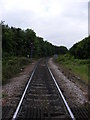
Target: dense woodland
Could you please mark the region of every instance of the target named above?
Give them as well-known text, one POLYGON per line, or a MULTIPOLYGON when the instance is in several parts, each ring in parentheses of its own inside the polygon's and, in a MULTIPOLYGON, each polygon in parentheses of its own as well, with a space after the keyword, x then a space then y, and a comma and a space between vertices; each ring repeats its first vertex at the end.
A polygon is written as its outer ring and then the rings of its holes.
POLYGON ((90 36, 87 37, 81 41, 75 44, 71 47, 69 51, 75 58, 82 59, 90 59, 90 36))
POLYGON ((62 46, 58 47, 53 45, 50 43, 46 41, 44 41, 44 39, 35 35, 37 34, 33 31, 35 30, 29 29, 23 30, 19 28, 11 27, 11 28, 7 25, 3 25, 2 28, 2 41, 3 57, 4 57, 12 55, 13 56, 26 56, 31 54, 32 51, 32 57, 39 57, 50 56, 54 54, 58 54, 60 53, 62 54, 67 52, 69 50, 66 47, 62 46))
POLYGON ((36 36, 36 32, 35 34, 34 30, 30 29, 23 30, 19 28, 11 27, 10 27, 7 25, 2 25, 2 45, 3 53, 3 57, 12 56, 25 56, 29 55, 30 56, 32 51, 32 57, 39 57, 50 56, 56 54, 66 54, 67 52, 74 56, 76 58, 82 59, 86 59, 90 58, 90 36, 73 45, 69 50, 66 47, 62 46, 58 47, 58 46, 53 45, 50 43, 44 40, 43 38, 36 36))

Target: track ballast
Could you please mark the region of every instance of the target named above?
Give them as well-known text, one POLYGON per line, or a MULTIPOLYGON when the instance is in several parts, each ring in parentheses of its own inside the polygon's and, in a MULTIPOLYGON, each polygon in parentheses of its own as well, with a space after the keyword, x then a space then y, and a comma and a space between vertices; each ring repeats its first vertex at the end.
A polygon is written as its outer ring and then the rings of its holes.
POLYGON ((19 103, 19 105, 13 117, 13 119, 18 120, 50 120, 72 120, 72 119, 65 105, 64 101, 63 101, 61 96, 51 75, 48 68, 47 63, 45 59, 44 59, 39 62, 32 75, 30 78, 30 83, 29 83, 25 93, 22 99, 21 103, 19 103))

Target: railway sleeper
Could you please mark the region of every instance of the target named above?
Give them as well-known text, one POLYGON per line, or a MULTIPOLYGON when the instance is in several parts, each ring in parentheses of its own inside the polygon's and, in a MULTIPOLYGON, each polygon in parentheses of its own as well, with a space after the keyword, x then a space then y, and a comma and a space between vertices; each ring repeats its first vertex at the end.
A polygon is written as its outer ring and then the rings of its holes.
POLYGON ((70 120, 69 116, 63 112, 56 112, 46 111, 42 108, 31 107, 31 108, 26 109, 26 111, 21 112, 23 111, 21 111, 16 120, 70 120))

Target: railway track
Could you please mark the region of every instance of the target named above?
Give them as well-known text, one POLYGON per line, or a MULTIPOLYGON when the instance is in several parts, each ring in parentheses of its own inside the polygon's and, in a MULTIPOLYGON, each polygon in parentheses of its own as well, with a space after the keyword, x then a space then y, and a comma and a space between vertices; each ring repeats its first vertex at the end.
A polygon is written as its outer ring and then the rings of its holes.
POLYGON ((59 88, 53 75, 47 64, 47 63, 45 59, 42 60, 41 59, 37 65, 36 65, 30 78, 25 89, 20 101, 14 114, 12 120, 45 120, 75 120, 74 116, 69 107, 62 93, 59 88))

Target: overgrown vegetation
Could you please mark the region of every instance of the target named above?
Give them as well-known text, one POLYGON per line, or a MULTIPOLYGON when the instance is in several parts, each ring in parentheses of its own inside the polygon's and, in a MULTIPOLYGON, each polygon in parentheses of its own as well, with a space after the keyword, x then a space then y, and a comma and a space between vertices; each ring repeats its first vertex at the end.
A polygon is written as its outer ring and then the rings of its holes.
POLYGON ((2 72, 3 73, 2 76, 3 84, 7 82, 7 79, 11 78, 13 76, 19 72, 23 65, 27 64, 29 62, 27 58, 26 59, 27 55, 30 59, 30 57, 37 58, 48 56, 52 56, 54 54, 65 53, 69 50, 67 48, 63 46, 59 47, 55 46, 50 43, 46 41, 44 41, 44 39, 35 35, 37 34, 33 31, 35 30, 29 29, 23 30, 20 28, 10 27, 7 25, 2 25, 2 47, 3 51, 2 52, 2 56, 3 60, 2 61, 3 64, 2 69, 3 67, 2 72))
POLYGON ((89 59, 75 59, 74 56, 73 56, 68 53, 69 54, 64 55, 60 55, 57 60, 58 62, 64 66, 69 70, 74 73, 74 74, 78 76, 84 81, 87 83, 90 82, 90 81, 87 80, 89 80, 88 77, 88 65, 90 64, 89 59))
POLYGON ((3 83, 5 83, 7 79, 11 77, 15 74, 19 72, 23 65, 28 63, 29 62, 28 59, 26 59, 27 56, 35 58, 38 58, 47 56, 58 55, 56 54, 60 55, 58 58, 58 62, 59 62, 68 68, 76 74, 80 76, 82 79, 86 80, 87 83, 88 79, 88 66, 90 66, 89 62, 90 56, 90 36, 75 44, 68 50, 66 47, 62 46, 57 46, 53 45, 50 43, 46 41, 41 37, 36 36, 36 33, 31 29, 22 30, 21 28, 10 27, 7 25, 2 25, 2 46, 3 52, 2 50, 3 63, 2 70, 3 74, 2 75, 3 79, 3 83))
POLYGON ((58 62, 62 64, 67 68, 72 71, 72 72, 78 76, 87 83, 89 82, 90 83, 89 75, 90 73, 89 74, 90 69, 89 71, 90 67, 90 36, 89 36, 85 38, 79 42, 75 44, 71 47, 66 55, 60 55, 57 60, 58 62))
POLYGON ((31 55, 32 52, 33 57, 39 57, 50 56, 56 53, 57 53, 57 54, 61 52, 62 53, 64 52, 65 53, 67 52, 67 48, 62 46, 63 47, 58 47, 53 45, 50 43, 46 41, 44 41, 44 39, 35 35, 37 34, 33 31, 35 30, 29 29, 23 30, 19 28, 17 28, 11 27, 11 28, 7 25, 3 25, 2 28, 2 34, 3 32, 2 40, 3 56, 4 57, 13 55, 14 56, 24 56, 31 55))
POLYGON ((23 57, 6 57, 8 58, 4 58, 2 62, 3 67, 2 68, 2 76, 3 74, 2 79, 2 84, 4 84, 8 82, 8 79, 12 77, 16 74, 22 71, 24 67, 24 65, 26 65, 30 63, 30 59, 23 57))
POLYGON ((75 44, 71 47, 69 51, 71 55, 72 55, 76 58, 81 59, 90 59, 90 36, 87 37, 79 42, 75 44))

